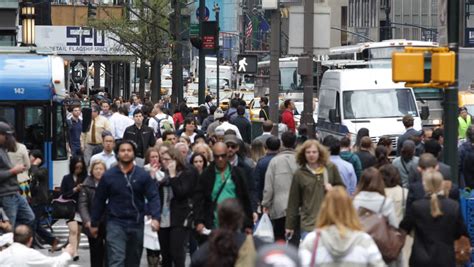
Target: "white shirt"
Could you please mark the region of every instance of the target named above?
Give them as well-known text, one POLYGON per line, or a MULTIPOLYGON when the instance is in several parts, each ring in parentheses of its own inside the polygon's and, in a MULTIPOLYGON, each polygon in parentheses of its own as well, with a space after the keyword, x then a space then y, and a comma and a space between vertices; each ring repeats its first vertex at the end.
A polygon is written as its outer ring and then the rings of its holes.
POLYGON ((236 126, 232 124, 227 121, 225 121, 215 129, 215 132, 222 131, 224 132, 230 129, 236 132, 237 137, 241 140, 242 140, 242 138, 239 130, 236 126))
POLYGON ((65 252, 58 256, 48 256, 44 255, 38 251, 30 248, 22 244, 18 243, 13 243, 11 246, 4 250, 0 254, 0 266, 7 267, 56 267, 67 266, 68 261, 72 259, 71 255, 65 252))
POLYGON ((134 120, 128 117, 117 112, 116 112, 109 118, 109 122, 112 129, 112 134, 114 137, 114 139, 122 139, 123 137, 124 132, 126 128, 134 124, 134 120))
MULTIPOLYGON (((158 126, 158 121, 161 120, 166 119, 168 116, 168 119, 167 119, 170 124, 174 126, 174 124, 173 117, 168 115, 164 113, 156 114, 154 118, 150 118, 149 121, 148 126, 152 128, 156 136, 158 130, 157 128, 158 126), (154 119, 155 118, 157 119, 154 119)), ((162 126, 162 122, 164 121, 160 121, 160 126, 162 126)))
POLYGON ((106 165, 107 170, 108 169, 113 166, 117 163, 115 155, 113 151, 109 154, 105 153, 105 151, 103 151, 99 153, 92 156, 90 160, 90 163, 95 162, 93 161, 99 160, 103 161, 106 165))

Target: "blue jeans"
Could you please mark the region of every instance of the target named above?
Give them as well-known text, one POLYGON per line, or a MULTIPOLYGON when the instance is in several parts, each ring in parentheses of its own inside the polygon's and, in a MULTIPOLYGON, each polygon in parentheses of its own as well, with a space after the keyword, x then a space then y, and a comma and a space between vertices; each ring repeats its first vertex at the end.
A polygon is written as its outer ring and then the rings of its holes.
POLYGON ((124 226, 113 221, 107 221, 106 241, 108 265, 110 267, 139 267, 143 249, 144 228, 143 225, 137 226, 124 226))
POLYGON ((28 203, 27 204, 27 200, 18 193, 0 197, 0 205, 4 210, 12 226, 14 227, 20 224, 28 225, 33 228, 34 224, 35 216, 28 203))

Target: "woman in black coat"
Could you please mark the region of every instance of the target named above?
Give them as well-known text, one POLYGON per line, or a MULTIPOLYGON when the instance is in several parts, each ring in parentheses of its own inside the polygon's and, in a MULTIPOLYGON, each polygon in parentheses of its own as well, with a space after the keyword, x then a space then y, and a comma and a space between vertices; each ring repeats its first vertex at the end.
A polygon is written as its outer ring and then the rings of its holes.
POLYGON ((82 186, 82 189, 79 196, 78 209, 79 212, 88 237, 90 257, 90 267, 101 267, 105 266, 105 218, 99 225, 98 237, 92 237, 89 231, 91 224, 91 213, 96 189, 101 178, 106 170, 106 164, 101 160, 92 161, 90 168, 90 176, 86 178, 82 186))
POLYGON ((176 149, 172 148, 162 154, 160 158, 162 169, 166 175, 160 183, 160 193, 162 208, 160 223, 159 237, 162 259, 162 265, 165 267, 185 267, 186 252, 185 247, 187 243, 190 230, 192 223, 192 197, 197 181, 197 174, 194 169, 186 165, 182 156, 176 149))
MULTIPOLYGON (((87 175, 86 165, 83 158, 78 156, 70 158, 69 170, 69 174, 64 176, 61 183, 61 194, 64 199, 73 199, 77 204, 78 202, 79 194, 82 189, 82 184, 87 175)), ((69 244, 71 244, 75 252, 73 258, 75 262, 80 258, 77 254, 77 249, 78 249, 81 230, 78 222, 79 216, 75 216, 72 218, 68 218, 67 223, 69 231, 69 244)), ((77 207, 76 210, 77 213, 77 207)))
POLYGON ((399 227, 409 233, 411 230, 415 230, 414 242, 410 259, 410 266, 429 266, 433 267, 456 266, 454 248, 454 241, 458 239, 462 236, 468 236, 467 230, 462 217, 458 202, 439 194, 443 189, 443 177, 438 171, 428 171, 422 176, 426 197, 417 201, 413 202, 411 209, 408 210, 406 215, 399 227))

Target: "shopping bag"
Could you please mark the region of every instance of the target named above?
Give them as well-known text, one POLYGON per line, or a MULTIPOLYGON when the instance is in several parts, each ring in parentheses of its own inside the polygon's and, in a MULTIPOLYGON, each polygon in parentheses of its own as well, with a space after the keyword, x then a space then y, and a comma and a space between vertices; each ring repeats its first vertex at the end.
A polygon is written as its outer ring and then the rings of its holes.
POLYGON ((261 218, 253 235, 268 243, 273 243, 274 241, 274 234, 272 224, 268 215, 269 214, 264 213, 261 218))
POLYGON ((151 219, 147 219, 145 216, 144 233, 144 240, 143 247, 152 250, 160 251, 160 246, 158 237, 158 233, 152 230, 151 223, 151 219))

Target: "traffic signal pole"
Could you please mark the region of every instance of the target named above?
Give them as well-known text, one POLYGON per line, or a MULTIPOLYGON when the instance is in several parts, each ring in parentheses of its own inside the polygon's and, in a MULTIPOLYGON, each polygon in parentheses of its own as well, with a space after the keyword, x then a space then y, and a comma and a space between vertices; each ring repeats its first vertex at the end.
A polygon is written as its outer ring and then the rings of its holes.
POLYGON ((456 183, 459 183, 458 176, 458 155, 457 151, 458 131, 458 123, 457 119, 458 115, 458 62, 459 34, 460 0, 451 0, 447 1, 448 9, 447 8, 448 16, 448 46, 451 51, 455 52, 456 57, 455 64, 455 81, 452 86, 445 89, 444 108, 444 127, 445 133, 443 157, 445 163, 451 166, 451 180, 456 183))
POLYGON ((314 0, 305 0, 304 9, 304 53, 307 58, 307 64, 310 68, 307 72, 303 77, 304 93, 304 107, 303 112, 302 121, 307 127, 307 133, 309 138, 315 138, 315 131, 313 115, 313 102, 314 79, 313 46, 314 22, 314 0))
MULTIPOLYGON (((204 49, 201 47, 199 50, 199 78, 198 97, 198 101, 199 105, 204 104, 205 100, 205 56, 204 49)), ((203 23, 205 20, 205 0, 199 0, 199 24, 200 36, 202 39, 203 35, 203 23)))
POLYGON ((280 45, 281 19, 280 9, 278 8, 271 11, 271 34, 270 57, 270 75, 269 98, 269 108, 270 118, 273 123, 273 128, 272 133, 274 136, 278 136, 279 110, 279 106, 278 95, 280 83, 279 81, 280 77, 279 70, 280 45))

